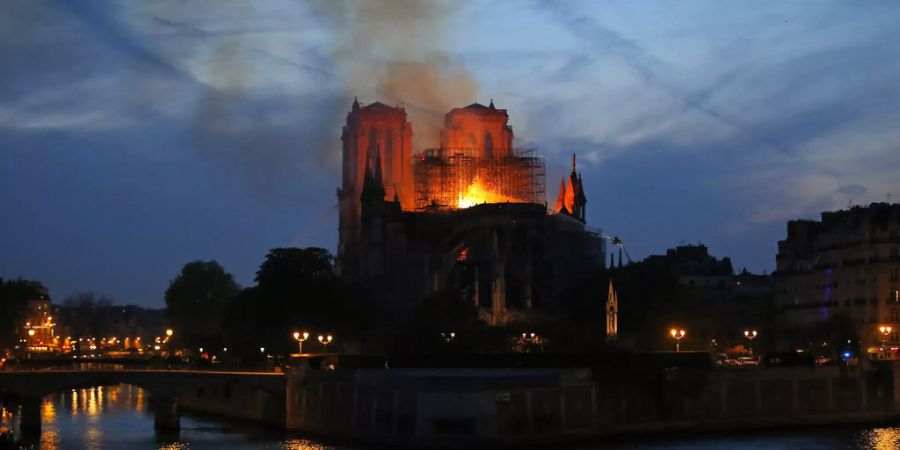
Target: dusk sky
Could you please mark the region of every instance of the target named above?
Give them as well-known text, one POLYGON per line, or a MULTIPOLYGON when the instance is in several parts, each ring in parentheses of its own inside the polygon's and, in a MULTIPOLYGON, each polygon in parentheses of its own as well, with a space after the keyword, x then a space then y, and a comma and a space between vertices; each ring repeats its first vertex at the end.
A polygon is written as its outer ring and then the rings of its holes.
POLYGON ((771 272, 787 219, 818 217, 818 212, 900 197, 900 2, 751 1, 483 1, 461 2, 377 1, 63 1, 5 0, 0 13, 0 277, 41 280, 57 302, 76 292, 97 292, 119 303, 161 307, 165 289, 186 261, 216 259, 246 287, 269 248, 288 246, 337 248, 336 188, 340 183, 340 127, 353 99, 406 105, 420 146, 429 145, 434 120, 452 107, 491 101, 508 110, 519 147, 535 147, 547 161, 548 201, 555 201, 560 179, 576 152, 586 191, 588 224, 621 237, 635 260, 684 243, 705 243, 714 256, 731 256, 736 269, 771 272))

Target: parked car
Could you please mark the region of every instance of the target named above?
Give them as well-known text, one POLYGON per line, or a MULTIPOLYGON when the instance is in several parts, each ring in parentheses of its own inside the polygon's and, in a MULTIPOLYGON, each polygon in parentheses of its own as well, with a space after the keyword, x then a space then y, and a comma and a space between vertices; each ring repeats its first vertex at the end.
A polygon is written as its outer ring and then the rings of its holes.
POLYGON ((725 366, 725 362, 728 360, 728 356, 724 353, 716 353, 712 355, 713 361, 716 366, 719 367, 725 366))
POLYGON ((737 358, 738 366, 743 367, 754 367, 758 366, 759 362, 756 358, 747 356, 737 358))

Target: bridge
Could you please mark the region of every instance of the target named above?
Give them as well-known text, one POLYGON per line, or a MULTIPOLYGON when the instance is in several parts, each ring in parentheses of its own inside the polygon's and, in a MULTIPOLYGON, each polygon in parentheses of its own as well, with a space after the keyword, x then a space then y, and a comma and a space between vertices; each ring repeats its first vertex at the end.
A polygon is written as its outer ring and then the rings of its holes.
MULTIPOLYGON (((708 368, 614 367, 579 368, 529 367, 476 367, 479 357, 465 354, 468 367, 432 367, 422 356, 409 361, 394 356, 388 369, 382 357, 347 359, 344 365, 296 364, 289 373, 186 370, 61 370, 0 372, 0 397, 23 405, 20 428, 31 433, 40 429, 40 401, 43 396, 69 389, 122 383, 136 386, 149 392, 157 430, 178 430, 180 408, 226 417, 249 420, 304 433, 410 447, 437 444, 447 447, 517 445, 556 445, 569 440, 593 439, 609 435, 675 431, 717 431, 763 427, 900 421, 900 366, 890 363, 853 367, 825 366, 761 368, 749 370, 724 370, 708 368)), ((503 355, 483 355, 487 360, 502 361, 503 355)), ((451 356, 440 355, 444 366, 451 356)))
POLYGON ((123 384, 135 385, 151 394, 151 405, 155 418, 155 428, 162 430, 180 430, 180 408, 234 418, 252 420, 283 428, 285 421, 286 378, 285 374, 266 372, 233 372, 186 370, 44 370, 39 371, 18 371, 0 372, 0 399, 21 405, 22 411, 20 426, 23 432, 34 434, 40 432, 41 423, 40 410, 41 399, 45 396, 67 390, 97 386, 123 384))

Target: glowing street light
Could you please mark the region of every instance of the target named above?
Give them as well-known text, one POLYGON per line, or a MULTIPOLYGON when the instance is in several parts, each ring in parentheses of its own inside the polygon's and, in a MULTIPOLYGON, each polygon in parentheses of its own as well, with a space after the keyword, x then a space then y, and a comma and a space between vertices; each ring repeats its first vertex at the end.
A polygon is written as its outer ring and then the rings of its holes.
POLYGON ((446 343, 450 343, 454 338, 455 340, 455 332, 450 331, 448 332, 442 332, 441 334, 446 343))
POLYGON ((27 332, 30 337, 33 337, 35 334, 35 330, 33 329, 29 329, 28 332, 27 332))
POLYGON ((745 337, 748 339, 749 343, 748 348, 749 346, 749 354, 752 355, 753 353, 752 341, 757 335, 758 334, 756 330, 745 330, 744 333, 745 337))
POLYGON ((169 328, 165 330, 166 337, 165 341, 167 344, 167 350, 170 357, 172 354, 172 348, 171 337, 172 337, 174 333, 173 329, 169 328))
POLYGON ((890 334, 891 334, 893 330, 891 326, 880 326, 879 329, 880 332, 883 336, 882 346, 883 348, 886 344, 887 339, 890 334))
POLYGON ((302 350, 303 342, 309 338, 309 334, 307 331, 303 331, 302 333, 298 331, 294 331, 296 332, 293 332, 293 337, 297 342, 298 340, 298 353, 302 354, 303 352, 302 350))
POLYGON ((331 343, 333 340, 333 338, 331 334, 327 334, 329 335, 320 335, 318 336, 318 340, 323 346, 323 348, 327 350, 327 345, 331 343))
POLYGON ((670 335, 675 339, 676 345, 676 352, 680 352, 680 340, 686 335, 686 331, 684 329, 680 329, 672 328, 670 331, 670 335))

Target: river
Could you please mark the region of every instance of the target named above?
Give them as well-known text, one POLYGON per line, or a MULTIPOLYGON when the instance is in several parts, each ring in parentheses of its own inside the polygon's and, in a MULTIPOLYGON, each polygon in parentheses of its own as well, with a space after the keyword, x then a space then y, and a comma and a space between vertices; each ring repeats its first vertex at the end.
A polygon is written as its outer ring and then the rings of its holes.
MULTIPOLYGON (((42 431, 38 442, 33 443, 34 448, 45 450, 134 450, 150 449, 171 450, 185 449, 248 450, 322 450, 326 449, 349 450, 363 448, 358 446, 332 445, 271 429, 240 422, 224 421, 214 418, 189 414, 182 415, 182 431, 175 435, 158 434, 154 431, 152 414, 147 407, 148 396, 141 389, 128 385, 118 385, 73 390, 45 398, 41 406, 42 431)), ((851 427, 824 427, 787 430, 689 436, 685 435, 619 439, 569 446, 569 450, 617 449, 622 450, 643 449, 662 450, 703 449, 758 449, 763 450, 863 449, 884 450, 900 448, 900 428, 868 426, 851 427)), ((0 412, 0 427, 15 428, 15 417, 12 411, 3 408, 0 412)))

